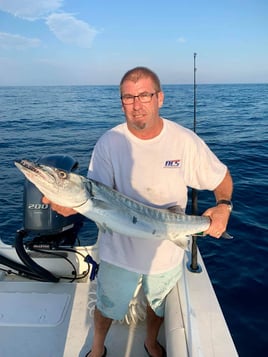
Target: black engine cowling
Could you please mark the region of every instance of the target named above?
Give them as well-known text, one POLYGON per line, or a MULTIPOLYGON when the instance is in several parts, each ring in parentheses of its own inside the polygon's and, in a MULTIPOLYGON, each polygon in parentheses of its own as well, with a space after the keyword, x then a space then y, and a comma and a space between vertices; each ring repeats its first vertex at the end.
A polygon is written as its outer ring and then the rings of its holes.
MULTIPOLYGON (((43 194, 26 178, 24 188, 23 211, 23 229, 29 234, 33 234, 36 236, 35 241, 37 240, 41 243, 52 241, 56 241, 61 244, 65 244, 72 245, 76 238, 77 233, 81 227, 83 218, 80 214, 73 215, 66 217, 59 214, 55 211, 51 209, 50 205, 42 203, 43 194)), ((70 156, 66 155, 51 155, 40 158, 36 163, 55 167, 70 172, 75 172, 78 168, 78 162, 70 156)))

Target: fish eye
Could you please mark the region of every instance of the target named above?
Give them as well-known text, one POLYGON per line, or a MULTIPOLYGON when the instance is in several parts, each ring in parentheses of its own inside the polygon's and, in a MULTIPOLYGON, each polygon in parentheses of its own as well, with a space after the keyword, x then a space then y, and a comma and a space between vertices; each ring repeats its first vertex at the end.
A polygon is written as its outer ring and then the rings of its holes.
POLYGON ((65 171, 61 170, 59 170, 58 173, 59 177, 63 179, 67 178, 67 173, 65 171))

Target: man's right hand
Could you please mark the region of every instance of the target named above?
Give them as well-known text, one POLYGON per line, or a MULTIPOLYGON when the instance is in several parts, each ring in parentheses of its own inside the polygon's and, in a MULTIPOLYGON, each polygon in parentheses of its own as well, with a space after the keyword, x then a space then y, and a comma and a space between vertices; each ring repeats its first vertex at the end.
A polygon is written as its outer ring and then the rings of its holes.
POLYGON ((52 202, 45 197, 44 198, 43 196, 42 201, 44 204, 49 204, 53 210, 62 215, 63 216, 67 217, 71 215, 77 214, 77 212, 71 208, 66 207, 58 205, 52 202))

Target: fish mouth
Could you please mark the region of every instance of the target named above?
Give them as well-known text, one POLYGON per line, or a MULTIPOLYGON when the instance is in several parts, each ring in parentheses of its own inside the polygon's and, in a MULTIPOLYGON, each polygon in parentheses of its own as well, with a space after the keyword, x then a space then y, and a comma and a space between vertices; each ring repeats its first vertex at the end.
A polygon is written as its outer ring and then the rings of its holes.
POLYGON ((48 182, 53 183, 57 180, 56 179, 52 170, 50 171, 52 172, 48 171, 49 167, 37 164, 27 160, 22 160, 16 161, 14 162, 17 168, 23 172, 26 176, 26 177, 30 179, 32 177, 38 177, 48 182))

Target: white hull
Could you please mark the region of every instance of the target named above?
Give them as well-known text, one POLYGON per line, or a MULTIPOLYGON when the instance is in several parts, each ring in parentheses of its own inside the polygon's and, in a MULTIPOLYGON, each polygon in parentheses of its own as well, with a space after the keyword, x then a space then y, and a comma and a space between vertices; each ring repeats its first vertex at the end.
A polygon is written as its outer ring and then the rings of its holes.
MULTIPOLYGON (((96 283, 85 278, 78 282, 65 282, 53 283, 39 282, 0 272, 0 357, 84 357, 90 348, 92 340, 93 326, 92 314, 94 306, 95 296, 94 291, 96 283)), ((201 273, 190 273, 186 266, 189 259, 189 252, 185 252, 184 273, 180 282, 168 296, 166 306, 165 321, 160 334, 160 342, 166 346, 168 357, 211 357, 229 357, 238 356, 227 326, 201 257, 199 256, 199 263, 203 269, 201 273)), ((106 357, 147 357, 143 347, 145 332, 145 323, 140 321, 137 325, 115 322, 112 326, 108 335, 106 343, 108 352, 106 357)), ((33 255, 34 261, 56 274, 63 275, 71 274, 70 265, 62 259, 39 257, 33 255)), ((69 253, 68 256, 81 274, 88 268, 80 254, 69 253)), ((0 254, 19 262, 14 247, 0 243, 0 254)), ((90 254, 97 260, 97 246, 92 247, 77 247, 76 250, 85 255, 90 254)))

